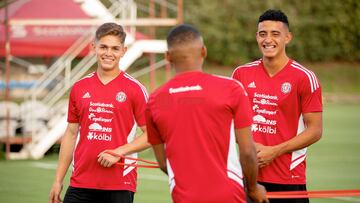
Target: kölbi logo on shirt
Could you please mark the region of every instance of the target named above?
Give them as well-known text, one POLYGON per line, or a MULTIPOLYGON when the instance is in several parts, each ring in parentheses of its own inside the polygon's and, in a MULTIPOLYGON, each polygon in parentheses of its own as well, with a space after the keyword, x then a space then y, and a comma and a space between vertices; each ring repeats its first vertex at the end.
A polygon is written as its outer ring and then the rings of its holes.
POLYGON ((102 141, 100 140, 107 141, 111 141, 111 135, 109 135, 105 133, 99 133, 93 132, 89 132, 87 137, 89 141, 90 140, 97 140, 102 141))
POLYGON ((276 130, 275 126, 273 129, 271 126, 265 126, 258 124, 252 124, 251 129, 252 132, 258 132, 258 131, 263 133, 272 134, 276 134, 276 130))
POLYGON ((96 140, 111 141, 111 134, 107 134, 105 133, 110 133, 112 132, 112 128, 108 127, 104 127, 97 123, 93 123, 89 126, 89 130, 93 131, 97 131, 95 132, 89 132, 87 137, 89 141, 90 140, 96 140))

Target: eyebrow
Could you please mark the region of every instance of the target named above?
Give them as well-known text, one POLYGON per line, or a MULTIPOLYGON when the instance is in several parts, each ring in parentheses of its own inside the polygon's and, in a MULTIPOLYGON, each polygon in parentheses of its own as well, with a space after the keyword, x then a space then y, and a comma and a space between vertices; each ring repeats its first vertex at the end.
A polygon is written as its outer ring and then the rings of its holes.
POLYGON ((111 46, 104 44, 99 44, 99 46, 104 47, 117 48, 121 48, 122 46, 121 45, 111 46))
POLYGON ((267 32, 272 33, 281 33, 281 31, 277 30, 265 31, 267 30, 261 30, 257 32, 260 33, 269 33, 267 32))

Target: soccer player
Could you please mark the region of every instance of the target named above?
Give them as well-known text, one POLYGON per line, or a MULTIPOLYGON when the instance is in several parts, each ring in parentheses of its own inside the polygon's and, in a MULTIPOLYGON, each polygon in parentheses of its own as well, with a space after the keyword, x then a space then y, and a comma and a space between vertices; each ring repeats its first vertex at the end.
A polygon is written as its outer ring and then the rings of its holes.
POLYGON ((243 178, 245 178, 249 195, 255 202, 266 202, 265 191, 263 187, 257 184, 257 170, 256 153, 250 130, 251 120, 251 111, 246 94, 241 84, 232 79, 210 75, 202 72, 202 65, 207 52, 201 36, 197 29, 189 25, 180 25, 170 31, 167 38, 168 50, 166 57, 176 72, 176 76, 157 90, 150 96, 146 111, 146 117, 148 140, 152 145, 157 159, 162 170, 168 174, 173 202, 200 203, 217 203, 221 202, 232 203, 245 202, 245 193, 243 189, 243 178), (238 143, 240 152, 240 164, 235 144, 238 143))
MULTIPOLYGON (((268 10, 260 16, 258 23, 258 29, 256 37, 259 48, 263 55, 261 59, 255 61, 239 67, 233 73, 233 77, 239 81, 244 85, 252 106, 253 116, 253 123, 251 128, 257 149, 257 154, 259 166, 259 182, 264 185, 267 191, 293 191, 306 190, 306 151, 307 147, 316 142, 322 137, 322 103, 321 88, 319 82, 314 73, 295 61, 289 58, 286 53, 285 48, 292 38, 287 17, 282 11, 276 10, 268 10)), ((278 200, 274 199, 269 202, 308 202, 308 199, 295 199, 278 200)))
MULTIPOLYGON (((129 203, 133 202, 137 176, 135 168, 116 165, 120 158, 109 154, 104 151, 108 150, 121 155, 136 156, 136 152, 140 151, 151 146, 147 142, 145 122, 145 112, 147 97, 146 89, 138 81, 119 69, 119 61, 127 49, 124 45, 126 34, 120 25, 113 23, 105 23, 97 29, 92 47, 96 55, 98 67, 96 71, 78 81, 73 85, 70 95, 68 115, 68 125, 63 138, 59 156, 59 160, 54 182, 50 194, 50 202, 61 202, 60 195, 65 174, 72 161, 72 173, 69 187, 64 198, 64 203, 87 203, 94 202, 119 203, 129 203), (144 131, 142 136, 136 137, 137 125, 144 131)), ((126 163, 131 162, 125 159, 126 163)))

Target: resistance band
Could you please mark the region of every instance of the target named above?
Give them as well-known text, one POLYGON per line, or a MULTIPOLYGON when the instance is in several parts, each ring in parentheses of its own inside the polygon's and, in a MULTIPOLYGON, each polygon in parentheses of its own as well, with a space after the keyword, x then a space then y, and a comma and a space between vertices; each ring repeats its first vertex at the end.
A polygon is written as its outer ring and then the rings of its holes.
POLYGON ((113 156, 120 157, 120 161, 116 163, 116 165, 127 166, 129 166, 141 168, 159 168, 159 166, 157 162, 154 162, 139 158, 128 157, 120 155, 116 153, 109 151, 105 151, 105 153, 107 153, 113 156), (121 161, 125 159, 132 160, 139 162, 142 162, 147 164, 142 164, 126 163, 123 161, 121 161))
MULTIPOLYGON (((360 196, 360 190, 325 190, 321 191, 291 191, 271 192, 267 192, 267 197, 270 199, 282 199, 303 198, 324 198, 341 197, 360 196)), ((158 162, 154 162, 139 158, 128 157, 120 155, 116 153, 109 151, 104 152, 120 158, 121 158, 119 162, 115 163, 118 165, 125 166, 129 166, 141 168, 159 168, 158 162), (134 161, 146 163, 147 164, 141 164, 125 163, 120 161, 123 159, 134 160, 134 161)))
POLYGON ((267 192, 267 197, 271 199, 282 199, 301 198, 325 198, 340 197, 359 196, 360 196, 360 190, 324 190, 322 191, 294 191, 274 192, 267 192))

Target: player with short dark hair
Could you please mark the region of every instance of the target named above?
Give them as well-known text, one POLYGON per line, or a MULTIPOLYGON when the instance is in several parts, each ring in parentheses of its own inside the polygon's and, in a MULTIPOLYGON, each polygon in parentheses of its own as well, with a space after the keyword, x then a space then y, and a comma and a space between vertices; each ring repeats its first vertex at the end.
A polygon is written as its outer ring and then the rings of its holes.
POLYGON ((162 170, 168 174, 171 194, 173 202, 216 203, 222 202, 231 203, 246 202, 243 184, 243 177, 246 181, 248 194, 255 202, 267 202, 264 188, 256 183, 257 168, 255 147, 251 137, 250 127, 251 123, 251 112, 247 96, 241 84, 233 79, 211 75, 202 72, 202 65, 207 52, 202 38, 198 30, 192 26, 184 24, 173 28, 167 36, 168 50, 165 56, 176 72, 176 76, 157 90, 150 96, 146 111, 148 139, 152 145, 157 159, 162 170), (240 153, 240 164, 236 146, 238 142, 240 153))
MULTIPOLYGON (((261 59, 255 61, 236 68, 232 77, 243 83, 247 93, 248 93, 254 116, 253 121, 252 130, 257 149, 257 154, 259 165, 259 182, 265 186, 268 191, 291 191, 306 190, 306 151, 307 147, 316 142, 322 137, 322 103, 321 88, 319 82, 314 73, 295 61, 289 58, 286 53, 286 45, 292 40, 292 35, 289 29, 289 24, 287 16, 281 10, 268 10, 260 16, 258 23, 258 29, 256 37, 259 48, 263 55, 261 59)), ((310 201, 306 199, 271 199, 270 202, 275 203, 285 202, 288 203, 304 203, 310 201)))
MULTIPOLYGON (((72 161, 72 173, 69 187, 65 195, 64 203, 97 203, 101 202, 112 203, 133 203, 135 189, 137 176, 136 167, 115 165, 121 158, 109 154, 104 151, 135 157, 137 152, 149 147, 146 135, 136 137, 137 125, 143 130, 143 134, 146 134, 145 122, 145 110, 147 98, 146 89, 138 81, 119 69, 119 62, 127 50, 124 44, 126 34, 121 26, 115 23, 105 23, 97 29, 92 47, 96 55, 98 65, 97 70, 76 82, 71 89, 68 114, 68 125, 61 144, 58 166, 55 178, 50 194, 50 202, 61 202, 60 196, 62 189, 62 183, 67 170, 72 161)), ((131 163, 135 161, 124 159, 124 163, 131 163)))

